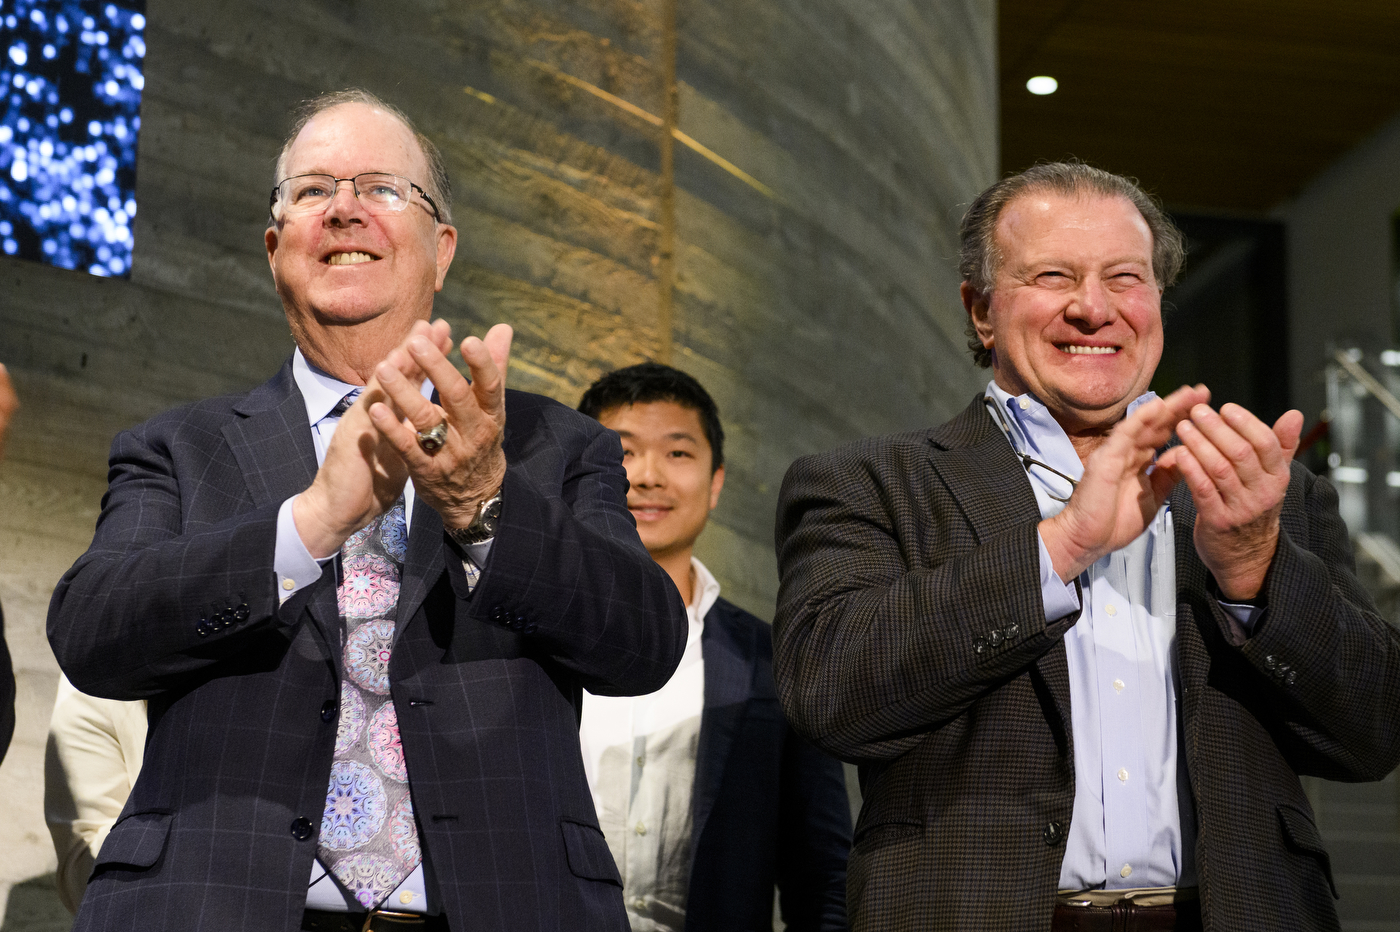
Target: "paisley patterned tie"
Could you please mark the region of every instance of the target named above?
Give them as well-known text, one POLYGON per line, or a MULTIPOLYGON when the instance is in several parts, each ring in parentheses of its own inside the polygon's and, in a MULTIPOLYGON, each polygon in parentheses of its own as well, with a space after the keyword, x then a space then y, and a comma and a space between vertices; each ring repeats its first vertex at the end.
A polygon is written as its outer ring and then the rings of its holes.
POLYGON ((422 861, 408 782, 408 776, 394 705, 390 695, 388 670, 394 635, 394 618, 406 545, 405 507, 403 498, 387 513, 350 537, 343 545, 338 600, 345 635, 338 734, 318 846, 319 859, 367 910, 380 905, 422 861))

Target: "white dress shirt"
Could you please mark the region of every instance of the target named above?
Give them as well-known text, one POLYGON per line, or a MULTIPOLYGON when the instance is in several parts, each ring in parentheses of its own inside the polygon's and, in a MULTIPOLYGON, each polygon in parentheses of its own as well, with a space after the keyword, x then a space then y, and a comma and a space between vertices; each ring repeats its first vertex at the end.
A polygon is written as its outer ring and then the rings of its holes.
POLYGON ((623 881, 624 897, 632 932, 683 932, 689 879, 692 831, 691 804, 704 696, 704 671, 701 646, 704 618, 719 596, 720 585, 698 559, 691 558, 696 583, 687 610, 689 626, 686 647, 677 670, 659 691, 636 697, 603 697, 585 693, 580 729, 580 740, 586 774, 602 829, 623 881))

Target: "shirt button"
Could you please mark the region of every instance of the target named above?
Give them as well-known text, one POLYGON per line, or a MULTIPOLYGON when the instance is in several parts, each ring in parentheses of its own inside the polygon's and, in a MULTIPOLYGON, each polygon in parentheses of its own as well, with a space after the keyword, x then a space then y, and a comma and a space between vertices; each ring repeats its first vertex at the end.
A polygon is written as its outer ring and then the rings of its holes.
POLYGON ((639 835, 646 835, 646 828, 643 822, 639 821, 636 825, 634 831, 639 835))
POLYGON ((1111 616, 1116 616, 1117 610, 1115 606, 1111 604, 1105 605, 1105 611, 1107 615, 1111 616))
POLYGON ((1125 688, 1125 683, 1120 679, 1115 679, 1112 683, 1114 690, 1121 693, 1125 688))
POLYGON ((1124 864, 1120 871, 1120 877, 1126 878, 1130 876, 1132 872, 1132 867, 1128 864, 1124 864))
POLYGON ((640 755, 636 757, 636 765, 639 767, 643 767, 645 763, 645 759, 644 755, 640 755))
POLYGON ((1122 768, 1117 772, 1117 776, 1120 782, 1127 783, 1129 776, 1128 772, 1125 768, 1122 768))
POLYGON ((1029 400, 1022 398, 1018 400, 1018 404, 1021 410, 1028 410, 1030 406, 1029 400))
POLYGON ((636 897, 632 904, 634 909, 640 911, 644 910, 646 906, 646 900, 642 897, 636 897))
POLYGON ((290 591, 294 589, 296 584, 293 578, 283 578, 282 587, 285 590, 290 591))
POLYGON ((414 893, 410 891, 402 891, 399 896, 399 900, 401 904, 407 905, 412 903, 415 897, 414 893))

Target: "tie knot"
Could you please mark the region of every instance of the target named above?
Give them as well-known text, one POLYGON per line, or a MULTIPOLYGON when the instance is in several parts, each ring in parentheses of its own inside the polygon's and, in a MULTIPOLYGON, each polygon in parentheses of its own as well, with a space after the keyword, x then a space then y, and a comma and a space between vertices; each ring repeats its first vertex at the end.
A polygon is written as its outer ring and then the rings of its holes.
POLYGON ((342 417, 353 405, 364 389, 359 388, 355 388, 336 403, 327 416, 337 418, 342 417))

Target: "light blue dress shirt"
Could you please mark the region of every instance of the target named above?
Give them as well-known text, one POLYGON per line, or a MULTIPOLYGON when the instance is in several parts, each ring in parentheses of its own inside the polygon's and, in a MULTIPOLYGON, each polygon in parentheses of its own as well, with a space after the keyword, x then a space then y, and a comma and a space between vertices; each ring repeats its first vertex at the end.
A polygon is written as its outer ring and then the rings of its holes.
MULTIPOLYGON (((1169 504, 1163 504, 1144 533, 1125 547, 1100 559, 1081 575, 1082 607, 1073 586, 1058 578, 1043 540, 1039 544, 1043 604, 1047 621, 1079 612, 1078 621, 1064 636, 1070 680, 1075 782, 1074 808, 1059 880, 1060 891, 1195 885, 1195 815, 1179 739, 1178 680, 1175 662, 1175 573, 1173 524, 1169 504)), ((1084 468, 1068 436, 1044 405, 1031 394, 1012 396, 991 382, 985 394, 1002 411, 1012 446, 1078 481, 1084 468)), ((1043 519, 1059 514, 1072 490, 1070 482, 1039 466, 1026 469, 1043 519)), ((1247 636, 1257 616, 1251 606, 1224 605, 1247 636)), ((1157 396, 1149 392, 1129 405, 1128 414, 1157 396)))

